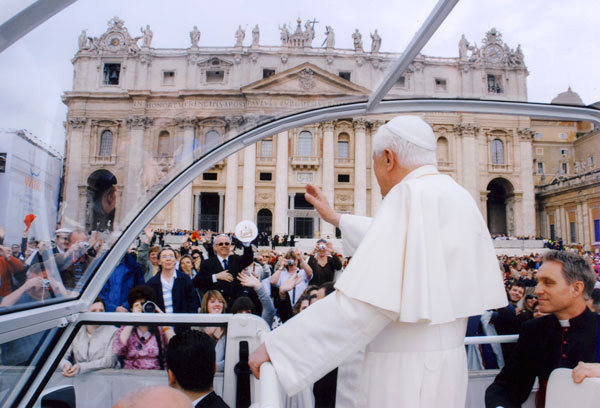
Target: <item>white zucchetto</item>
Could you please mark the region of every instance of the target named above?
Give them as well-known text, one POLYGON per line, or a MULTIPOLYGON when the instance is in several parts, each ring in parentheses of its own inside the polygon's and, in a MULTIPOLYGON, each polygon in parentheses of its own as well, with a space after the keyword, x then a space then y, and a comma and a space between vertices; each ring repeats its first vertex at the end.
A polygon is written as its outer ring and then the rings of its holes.
POLYGON ((380 127, 380 131, 384 129, 403 139, 424 149, 432 151, 436 151, 436 138, 430 125, 418 116, 398 116, 380 127))

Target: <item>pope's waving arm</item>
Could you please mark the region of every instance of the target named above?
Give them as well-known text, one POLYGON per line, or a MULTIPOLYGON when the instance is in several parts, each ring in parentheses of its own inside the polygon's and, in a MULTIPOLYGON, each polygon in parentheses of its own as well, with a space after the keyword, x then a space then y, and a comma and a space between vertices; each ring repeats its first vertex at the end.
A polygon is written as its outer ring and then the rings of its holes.
POLYGON ((313 205, 320 215, 325 221, 341 229, 343 238, 344 256, 351 256, 359 245, 371 225, 372 219, 368 217, 337 213, 330 205, 327 198, 319 188, 311 184, 307 184, 305 198, 309 203, 313 205))

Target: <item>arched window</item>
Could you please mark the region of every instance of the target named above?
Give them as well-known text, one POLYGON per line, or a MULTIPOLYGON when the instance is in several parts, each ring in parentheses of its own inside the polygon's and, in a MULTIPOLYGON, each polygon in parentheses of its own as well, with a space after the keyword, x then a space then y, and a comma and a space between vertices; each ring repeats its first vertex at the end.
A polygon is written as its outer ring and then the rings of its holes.
POLYGON ((161 157, 167 157, 171 156, 170 145, 170 135, 168 131, 161 131, 159 135, 158 148, 158 156, 161 157))
POLYGON ((209 130, 205 135, 205 142, 206 150, 209 150, 219 145, 221 140, 221 136, 218 132, 214 130, 209 130))
POLYGON ((112 153, 113 137, 113 133, 109 130, 104 130, 101 134, 100 140, 99 157, 110 157, 112 153))
POLYGON ((438 163, 442 162, 447 163, 449 162, 449 153, 448 142, 446 138, 442 136, 437 139, 437 159, 438 163))
POLYGON ((346 159, 349 158, 349 138, 348 134, 344 133, 342 133, 338 136, 337 149, 337 157, 342 159, 346 159))
POLYGON ((503 164, 505 163, 504 158, 504 146, 502 140, 498 139, 494 139, 492 142, 492 147, 491 145, 492 153, 492 164, 503 164))
POLYGON ((313 138, 312 134, 308 131, 301 131, 298 137, 298 156, 309 157, 313 155, 313 138))

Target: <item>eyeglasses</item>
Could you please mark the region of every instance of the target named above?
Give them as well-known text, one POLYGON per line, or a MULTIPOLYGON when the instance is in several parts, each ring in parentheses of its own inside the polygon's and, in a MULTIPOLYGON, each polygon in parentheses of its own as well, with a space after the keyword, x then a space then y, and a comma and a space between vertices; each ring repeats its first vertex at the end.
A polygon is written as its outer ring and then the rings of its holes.
POLYGON ((228 242, 221 242, 216 244, 218 246, 230 246, 230 243, 228 242))

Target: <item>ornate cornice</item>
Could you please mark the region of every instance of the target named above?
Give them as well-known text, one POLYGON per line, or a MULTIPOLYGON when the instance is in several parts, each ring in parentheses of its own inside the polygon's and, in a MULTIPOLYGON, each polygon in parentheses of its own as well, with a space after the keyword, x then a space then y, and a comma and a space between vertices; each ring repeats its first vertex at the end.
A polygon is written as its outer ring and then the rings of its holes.
POLYGON ((182 128, 195 128, 195 127, 199 121, 195 118, 185 117, 187 118, 175 118, 175 121, 176 125, 182 128))
POLYGON ((524 140, 528 141, 532 140, 534 135, 535 135, 535 131, 533 129, 529 128, 519 128, 517 131, 521 139, 524 140))
POLYGON ((87 118, 83 117, 72 117, 68 119, 68 121, 69 125, 73 128, 82 128, 86 125, 87 121, 87 118))
POLYGON ((335 127, 335 123, 333 120, 329 120, 321 123, 321 127, 323 131, 328 131, 333 132, 333 131, 335 127))
POLYGON ((476 125, 468 123, 464 124, 460 123, 462 124, 455 125, 454 128, 455 133, 460 135, 463 136, 477 136, 479 132, 480 128, 476 125))
POLYGON ((353 120, 353 125, 355 130, 360 130, 364 131, 366 128, 367 122, 363 119, 355 119, 357 120, 353 120))
POLYGON ((145 128, 151 126, 153 123, 154 118, 150 118, 145 116, 135 115, 133 115, 126 119, 126 121, 127 125, 131 128, 137 128, 141 127, 145 128))

